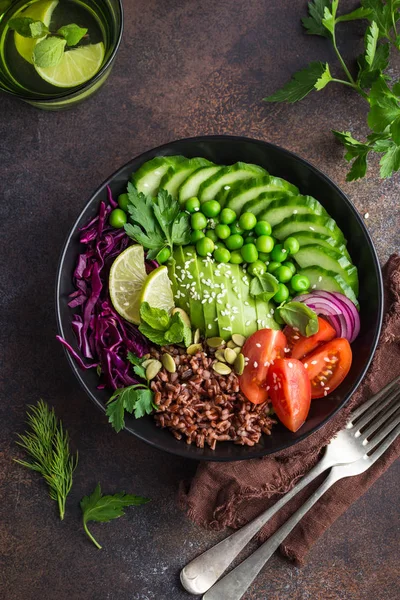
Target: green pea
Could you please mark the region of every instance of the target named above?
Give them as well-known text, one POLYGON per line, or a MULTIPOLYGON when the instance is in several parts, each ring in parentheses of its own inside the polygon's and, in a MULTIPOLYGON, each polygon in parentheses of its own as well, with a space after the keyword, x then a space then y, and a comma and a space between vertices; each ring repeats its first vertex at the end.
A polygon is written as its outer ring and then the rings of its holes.
POLYGON ((242 236, 239 234, 233 234, 235 235, 230 235, 226 240, 226 245, 229 250, 235 250, 240 249, 243 245, 244 241, 242 236))
POLYGON ((281 263, 274 261, 270 261, 267 269, 270 274, 274 273, 281 265, 281 263))
POLYGON ((199 240, 196 244, 196 251, 199 256, 203 256, 204 257, 210 254, 214 251, 215 246, 213 240, 207 237, 203 237, 203 238, 199 240))
POLYGON ((296 267, 293 262, 288 261, 286 261, 282 263, 282 266, 287 267, 291 270, 292 274, 292 276, 296 274, 296 267))
POLYGON ((259 236, 270 236, 271 234, 272 229, 270 223, 264 220, 260 220, 262 221, 258 221, 255 227, 255 233, 259 236))
POLYGON ((216 234, 214 229, 207 229, 205 234, 206 236, 207 237, 211 239, 214 243, 217 242, 218 238, 217 234, 216 234))
POLYGON ((122 228, 127 222, 127 216, 125 212, 119 208, 116 208, 110 213, 109 220, 110 225, 115 228, 122 228))
POLYGON ((239 221, 239 226, 243 229, 247 231, 252 230, 255 226, 257 222, 257 220, 254 214, 249 212, 245 212, 240 216, 239 221))
POLYGON ((295 254, 299 251, 300 247, 298 240, 294 237, 288 237, 284 242, 283 246, 286 251, 291 254, 295 254))
POLYGON ((271 259, 274 261, 282 263, 288 257, 288 253, 286 249, 285 250, 281 244, 276 244, 273 248, 271 252, 271 259))
POLYGON ((243 258, 241 254, 240 250, 233 250, 231 253, 230 259, 230 263, 235 264, 240 264, 244 262, 243 258))
POLYGON ((241 254, 243 258, 246 263, 252 263, 258 260, 258 253, 257 249, 255 245, 251 243, 247 244, 245 244, 241 249, 241 254))
POLYGON ((196 197, 190 197, 185 203, 185 210, 190 213, 194 213, 200 210, 200 202, 198 198, 196 197))
POLYGON ((276 269, 275 273, 274 273, 279 282, 284 283, 289 282, 292 277, 292 273, 290 268, 282 265, 280 267, 276 269))
POLYGON ((304 275, 303 275, 298 274, 293 276, 290 282, 291 286, 295 292, 303 292, 308 290, 310 286, 310 282, 308 278, 304 275))
POLYGON ((205 201, 201 206, 201 212, 207 217, 211 218, 215 217, 219 214, 221 210, 221 206, 220 203, 215 200, 205 201))
POLYGON ((256 244, 258 251, 265 253, 271 253, 274 247, 274 242, 272 237, 267 235, 261 235, 261 236, 257 238, 256 244))
POLYGON ((193 243, 194 244, 205 236, 204 232, 200 230, 195 230, 193 231, 192 232, 190 238, 191 243, 193 243))
POLYGON ((243 234, 244 230, 237 224, 239 223, 233 223, 230 227, 231 234, 243 234))
POLYGON ((289 291, 287 287, 284 283, 279 283, 278 290, 274 296, 273 297, 274 301, 279 304, 285 301, 289 296, 289 291))
POLYGON ((266 271, 266 267, 265 263, 259 260, 257 260, 253 262, 248 266, 247 271, 249 274, 253 276, 258 275, 263 275, 266 271))
POLYGON ((230 224, 234 223, 237 217, 236 212, 229 208, 224 208, 221 212, 220 217, 220 221, 221 223, 230 225, 230 224))
POLYGON ((169 248, 162 248, 164 249, 160 250, 156 256, 156 261, 161 264, 165 263, 169 258, 171 256, 171 252, 169 248))
POLYGON ((226 239, 231 235, 231 231, 228 225, 224 224, 218 224, 215 228, 216 235, 221 239, 224 240, 226 239))
POLYGON ((260 260, 267 263, 270 259, 270 255, 268 253, 260 252, 259 253, 259 260, 260 260))
MULTIPOLYGON (((255 244, 256 242, 256 237, 255 237, 253 232, 250 232, 249 234, 244 237, 245 243, 251 243, 255 244)), ((245 231, 244 233, 246 233, 245 231)))
POLYGON ((207 224, 207 219, 202 213, 198 212, 191 215, 191 226, 193 230, 201 230, 205 228, 207 224))
POLYGON ((214 251, 213 255, 215 260, 220 263, 226 263, 230 262, 231 254, 228 249, 220 247, 215 250, 214 251))
POLYGON ((118 204, 121 209, 127 213, 129 201, 129 197, 127 193, 124 193, 118 196, 118 204))

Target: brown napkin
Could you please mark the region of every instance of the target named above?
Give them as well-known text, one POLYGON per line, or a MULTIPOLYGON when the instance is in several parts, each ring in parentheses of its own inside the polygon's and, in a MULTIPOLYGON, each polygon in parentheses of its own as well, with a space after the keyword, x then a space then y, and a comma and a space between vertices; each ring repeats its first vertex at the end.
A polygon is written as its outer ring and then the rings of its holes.
MULTIPOLYGON (((400 255, 392 255, 384 269, 385 299, 385 318, 379 345, 367 375, 357 392, 346 406, 323 428, 294 447, 264 458, 226 464, 209 462, 200 465, 195 476, 189 485, 182 484, 179 497, 180 506, 194 522, 206 528, 217 530, 227 527, 239 528, 277 501, 278 497, 292 488, 298 480, 318 461, 321 450, 345 423, 350 410, 367 399, 400 373, 400 255)), ((369 488, 400 454, 400 439, 398 439, 377 463, 362 475, 338 482, 321 498, 286 539, 280 548, 282 554, 301 565, 309 549, 332 523, 356 500, 369 488)), ((324 476, 321 476, 289 502, 262 530, 259 539, 264 541, 297 510, 319 485, 324 476)))

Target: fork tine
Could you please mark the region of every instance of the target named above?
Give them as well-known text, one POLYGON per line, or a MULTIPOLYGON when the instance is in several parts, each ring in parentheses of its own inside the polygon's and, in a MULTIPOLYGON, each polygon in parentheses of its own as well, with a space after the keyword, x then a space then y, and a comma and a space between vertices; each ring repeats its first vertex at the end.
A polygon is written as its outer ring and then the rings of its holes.
POLYGON ((371 434, 378 430, 380 426, 384 424, 392 414, 393 414, 399 409, 400 405, 400 391, 395 397, 397 401, 392 403, 387 410, 383 411, 382 412, 378 419, 372 421, 367 429, 361 433, 360 435, 358 431, 355 435, 355 437, 361 437, 360 439, 363 441, 368 438, 369 438, 371 434))
POLYGON ((383 389, 373 396, 366 402, 356 409, 350 413, 350 420, 348 426, 352 424, 354 420, 355 420, 359 417, 388 392, 400 381, 400 375, 386 385, 383 389))
POLYGON ((398 425, 400 424, 400 413, 394 420, 389 422, 385 428, 383 429, 375 436, 365 445, 365 449, 366 453, 370 452, 374 448, 382 441, 383 441, 388 434, 398 425))
POLYGON ((396 389, 389 393, 389 394, 383 401, 379 402, 359 419, 356 423, 353 423, 353 427, 357 430, 356 437, 359 437, 360 433, 359 434, 360 430, 370 423, 376 416, 380 414, 385 410, 387 406, 391 404, 393 400, 399 397, 400 390, 396 389))
POLYGON ((374 464, 390 446, 396 439, 400 433, 400 424, 391 433, 381 445, 375 450, 373 452, 369 457, 370 461, 373 461, 369 464, 374 464))

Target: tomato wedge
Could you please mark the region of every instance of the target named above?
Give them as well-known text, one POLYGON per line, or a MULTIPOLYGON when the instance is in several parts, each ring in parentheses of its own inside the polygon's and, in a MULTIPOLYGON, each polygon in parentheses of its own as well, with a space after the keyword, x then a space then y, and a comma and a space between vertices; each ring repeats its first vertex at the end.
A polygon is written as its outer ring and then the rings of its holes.
POLYGON ((277 359, 268 371, 267 382, 272 404, 279 419, 290 431, 295 432, 304 424, 308 414, 311 402, 311 387, 307 372, 301 361, 290 358, 288 359, 277 359))
POLYGON ((286 338, 282 331, 267 329, 263 329, 254 333, 246 340, 242 351, 247 363, 242 374, 239 379, 240 388, 243 394, 254 404, 260 404, 266 401, 269 395, 267 389, 266 379, 270 364, 277 358, 284 356, 284 349, 286 346, 286 338))
POLYGON ((302 360, 311 383, 311 387, 312 399, 320 398, 325 396, 337 388, 347 375, 350 369, 352 362, 352 351, 348 340, 344 338, 336 338, 320 347, 302 360))
POLYGON ((289 326, 286 326, 283 331, 288 341, 288 347, 291 351, 291 356, 296 359, 300 360, 308 354, 316 349, 318 346, 335 338, 336 334, 335 329, 324 319, 318 316, 319 329, 317 333, 309 337, 302 336, 298 331, 289 326))

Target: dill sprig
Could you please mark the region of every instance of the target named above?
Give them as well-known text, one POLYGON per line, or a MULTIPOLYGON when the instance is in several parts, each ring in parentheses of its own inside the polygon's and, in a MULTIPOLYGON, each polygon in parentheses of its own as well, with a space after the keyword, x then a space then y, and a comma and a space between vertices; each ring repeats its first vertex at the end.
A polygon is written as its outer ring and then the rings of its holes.
POLYGON ((50 407, 41 399, 36 406, 28 406, 27 423, 31 429, 24 434, 18 436, 17 444, 22 447, 34 461, 30 462, 18 459, 14 459, 17 463, 41 474, 48 484, 50 497, 58 503, 60 519, 64 519, 66 499, 72 485, 73 474, 78 462, 78 453, 75 457, 70 454, 68 432, 62 428, 62 422, 55 416, 54 409, 50 407))

